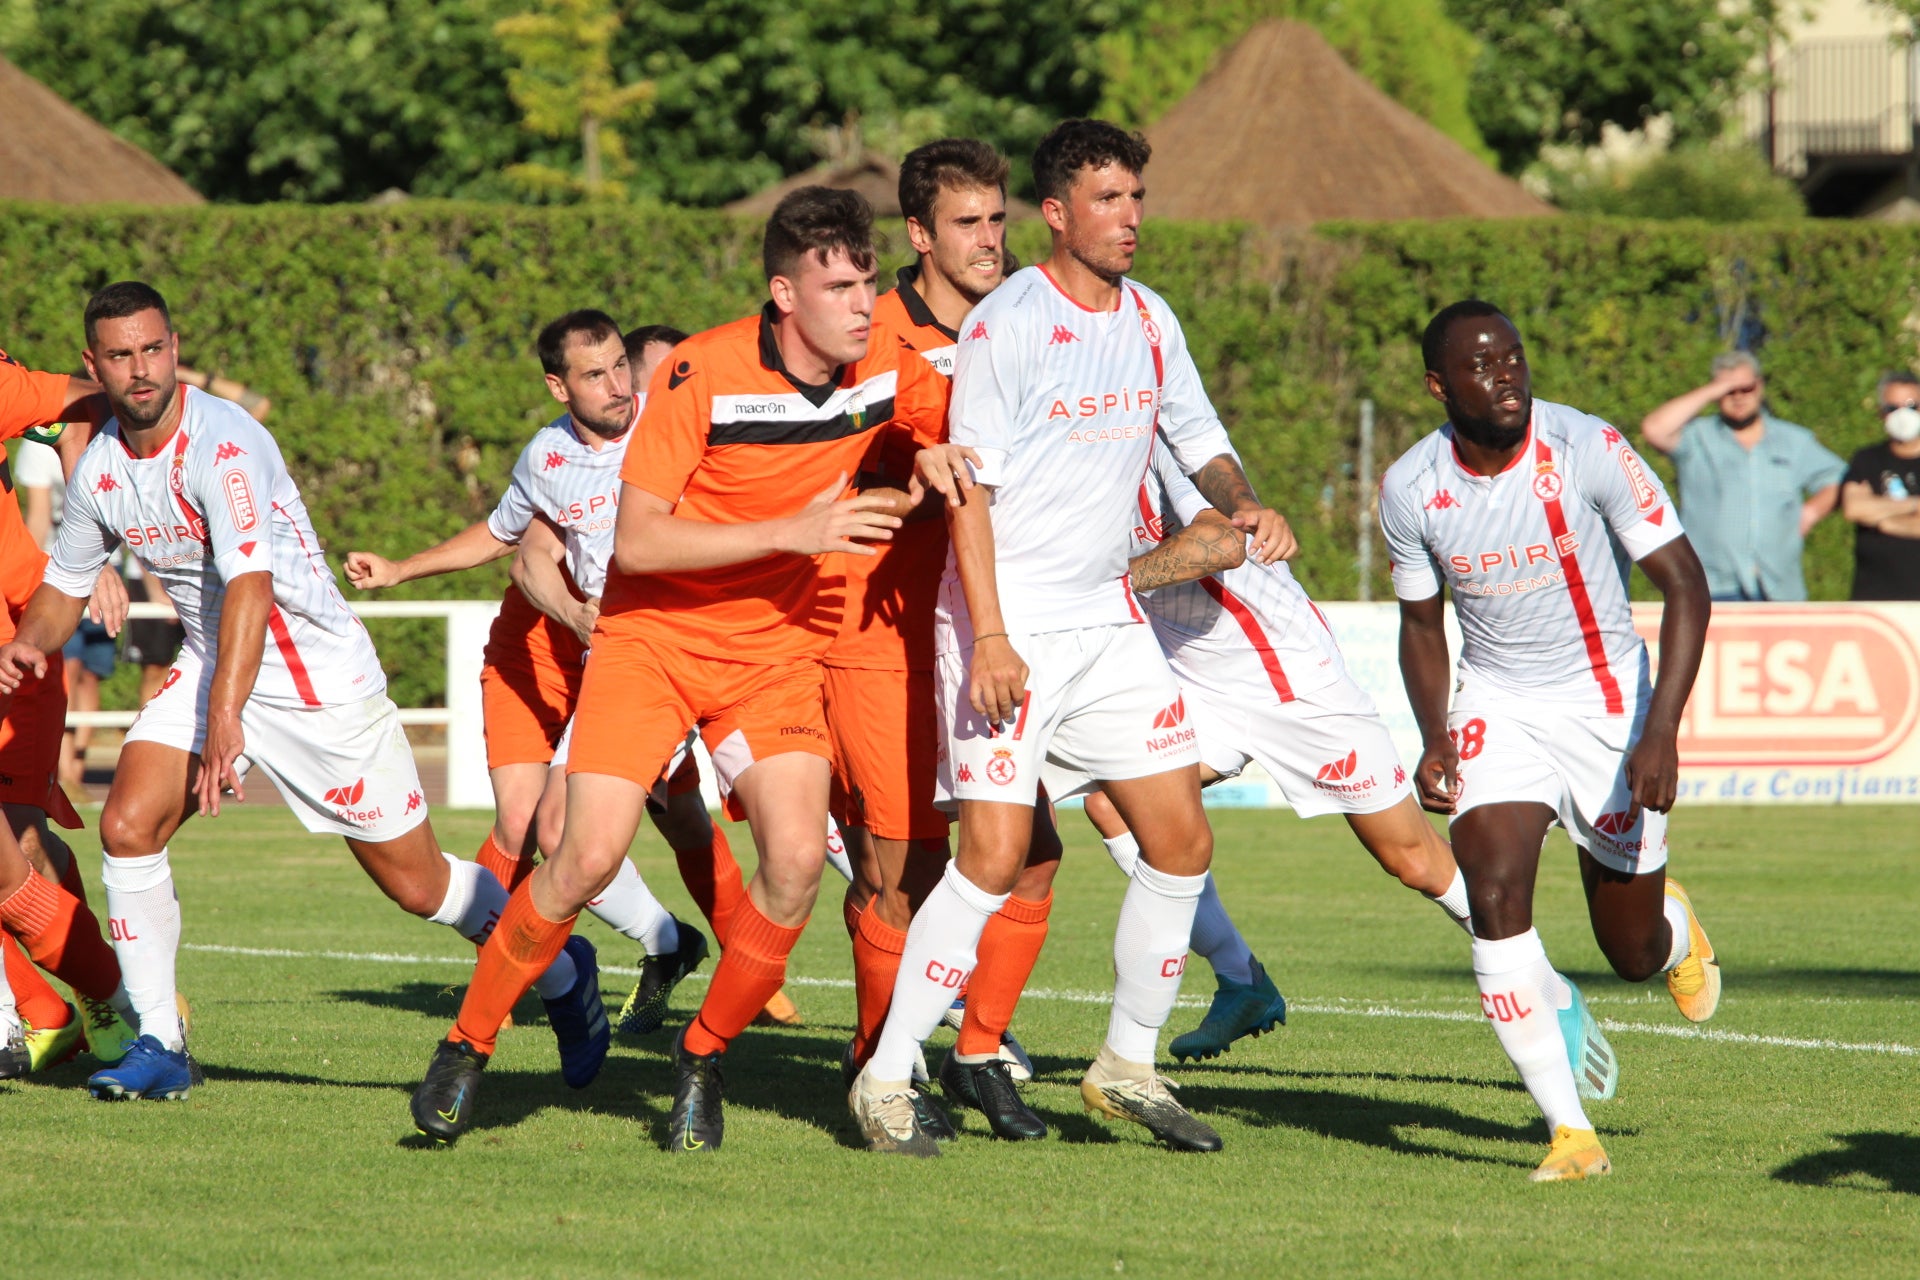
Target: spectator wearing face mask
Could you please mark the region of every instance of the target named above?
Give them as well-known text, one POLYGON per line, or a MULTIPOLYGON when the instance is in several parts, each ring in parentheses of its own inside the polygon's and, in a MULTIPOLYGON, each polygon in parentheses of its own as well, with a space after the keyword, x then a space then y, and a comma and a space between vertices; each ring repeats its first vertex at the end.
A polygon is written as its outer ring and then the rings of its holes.
POLYGON ((1878 406, 1887 439, 1854 453, 1842 487, 1842 514, 1856 526, 1853 600, 1920 600, 1920 377, 1906 370, 1886 373, 1879 381, 1878 406))

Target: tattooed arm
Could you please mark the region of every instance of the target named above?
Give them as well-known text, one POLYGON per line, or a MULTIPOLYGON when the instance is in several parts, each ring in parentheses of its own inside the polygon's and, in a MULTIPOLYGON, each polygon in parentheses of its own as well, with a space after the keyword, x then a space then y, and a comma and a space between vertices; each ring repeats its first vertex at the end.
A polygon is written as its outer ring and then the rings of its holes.
POLYGON ((1192 581, 1238 567, 1246 558, 1244 535, 1223 516, 1213 511, 1202 511, 1193 523, 1179 530, 1151 550, 1133 558, 1129 566, 1132 586, 1136 592, 1148 592, 1158 588, 1192 581))
POLYGON ((1201 495, 1236 528, 1252 539, 1251 553, 1262 565, 1289 558, 1298 552, 1298 544, 1283 516, 1261 504, 1237 459, 1229 452, 1213 458, 1190 476, 1191 482, 1201 495))

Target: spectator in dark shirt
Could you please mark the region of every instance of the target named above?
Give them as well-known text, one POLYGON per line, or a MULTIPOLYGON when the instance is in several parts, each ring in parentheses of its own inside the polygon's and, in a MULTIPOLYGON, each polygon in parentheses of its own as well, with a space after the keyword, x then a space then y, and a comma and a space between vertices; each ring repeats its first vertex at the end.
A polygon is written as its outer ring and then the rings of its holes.
POLYGON ((1879 382, 1879 409, 1887 439, 1854 453, 1842 489, 1842 514, 1856 525, 1854 600, 1920 600, 1920 376, 1904 371, 1885 374, 1879 382))

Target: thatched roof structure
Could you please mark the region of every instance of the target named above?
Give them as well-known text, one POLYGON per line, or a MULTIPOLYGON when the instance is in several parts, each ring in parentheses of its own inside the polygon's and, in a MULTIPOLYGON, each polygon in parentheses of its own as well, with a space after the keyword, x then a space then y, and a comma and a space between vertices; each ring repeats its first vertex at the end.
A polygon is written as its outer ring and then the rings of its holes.
POLYGON ((155 205, 201 204, 204 199, 172 171, 138 147, 124 141, 4 59, 0 57, 0 198, 77 204, 115 202, 155 205))
MULTIPOLYGON (((727 212, 760 217, 768 216, 784 196, 799 188, 815 185, 854 190, 866 198, 881 219, 900 218, 902 214, 898 199, 899 166, 897 161, 872 150, 864 150, 853 161, 842 163, 829 162, 783 180, 726 206, 727 212)), ((1008 202, 1008 219, 1036 218, 1039 212, 1033 206, 1010 196, 1008 202)))
POLYGON ((1297 227, 1335 219, 1367 220, 1520 217, 1550 214, 1554 209, 1479 159, 1354 71, 1316 30, 1302 23, 1274 21, 1259 24, 1227 52, 1214 70, 1147 132, 1155 152, 1149 172, 1149 210, 1154 216, 1202 220, 1238 220, 1271 227, 1297 227))

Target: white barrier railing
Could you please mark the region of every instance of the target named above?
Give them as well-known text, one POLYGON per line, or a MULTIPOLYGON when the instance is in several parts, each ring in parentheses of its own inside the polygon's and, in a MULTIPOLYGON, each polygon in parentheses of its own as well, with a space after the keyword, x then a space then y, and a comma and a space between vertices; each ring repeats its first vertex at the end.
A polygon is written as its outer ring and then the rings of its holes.
MULTIPOLYGON (((440 618, 447 622, 445 708, 401 708, 400 721, 409 726, 445 726, 447 737, 447 806, 459 808, 492 808, 493 798, 485 756, 485 737, 479 680, 487 634, 500 606, 498 601, 444 600, 349 602, 358 616, 373 619, 440 618)), ((68 712, 66 723, 71 727, 90 726, 126 729, 136 717, 133 711, 68 712)), ((160 603, 138 602, 130 606, 129 617, 171 619, 172 611, 160 603)))

